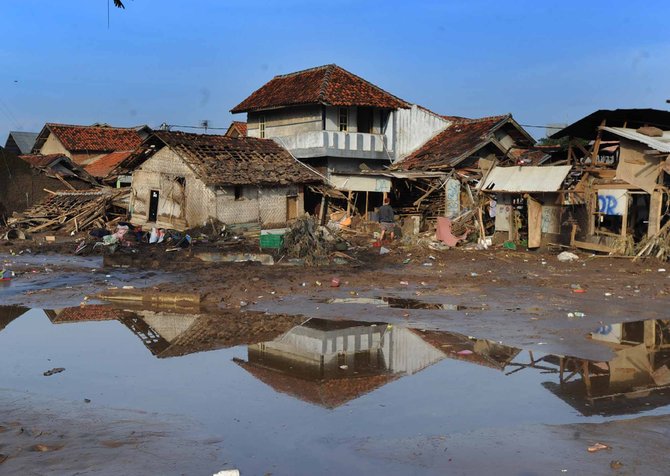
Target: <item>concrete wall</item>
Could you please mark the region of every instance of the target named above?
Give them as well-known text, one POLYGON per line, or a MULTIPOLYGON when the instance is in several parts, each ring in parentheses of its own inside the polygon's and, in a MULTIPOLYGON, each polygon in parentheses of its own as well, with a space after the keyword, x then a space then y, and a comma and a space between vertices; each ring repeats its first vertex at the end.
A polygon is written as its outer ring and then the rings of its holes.
POLYGON ((318 131, 323 130, 322 123, 322 108, 319 104, 312 106, 300 106, 283 108, 274 110, 248 113, 247 118, 247 136, 260 138, 259 120, 261 116, 265 116, 265 138, 275 137, 288 136, 303 132, 318 131))
POLYGON ((193 172, 180 156, 166 146, 133 172, 131 210, 134 223, 147 223, 151 190, 159 190, 158 226, 167 226, 171 224, 179 228, 200 226, 206 224, 210 218, 229 224, 256 223, 260 221, 262 225, 285 225, 287 218, 287 196, 297 196, 298 215, 304 210, 304 194, 301 186, 262 187, 252 186, 242 186, 239 199, 235 199, 235 187, 207 187, 193 172), (185 183, 185 190, 176 179, 183 176, 185 183))
POLYGON ((447 120, 428 111, 414 104, 410 109, 400 109, 395 112, 395 131, 397 131, 397 136, 395 140, 394 150, 398 159, 403 158, 420 147, 433 137, 448 127, 451 123, 447 120))

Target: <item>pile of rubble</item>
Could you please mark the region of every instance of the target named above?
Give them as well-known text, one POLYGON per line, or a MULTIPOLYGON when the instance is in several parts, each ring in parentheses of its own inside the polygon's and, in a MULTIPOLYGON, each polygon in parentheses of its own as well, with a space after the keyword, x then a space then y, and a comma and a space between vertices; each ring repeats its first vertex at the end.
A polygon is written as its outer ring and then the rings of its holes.
POLYGON ((125 216, 129 195, 128 189, 101 188, 87 190, 51 192, 50 196, 31 208, 21 213, 16 213, 6 221, 11 228, 19 228, 28 233, 33 233, 47 231, 58 231, 68 233, 75 233, 93 228, 103 228, 112 220, 125 216))

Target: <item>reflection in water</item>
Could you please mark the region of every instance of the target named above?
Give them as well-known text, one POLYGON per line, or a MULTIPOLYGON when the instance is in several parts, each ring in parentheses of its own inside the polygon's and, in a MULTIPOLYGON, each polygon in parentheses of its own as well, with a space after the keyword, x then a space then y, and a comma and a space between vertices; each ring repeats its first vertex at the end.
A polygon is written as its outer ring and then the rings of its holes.
MULTIPOLYGON (((222 312, 210 314, 174 309, 118 309, 103 304, 44 311, 54 325, 98 321, 118 321, 135 334, 151 353, 160 359, 242 345, 247 345, 247 360, 235 359, 236 363, 258 379, 277 391, 326 408, 338 407, 404 376, 416 373, 444 359, 454 359, 494 369, 509 375, 529 369, 554 378, 543 383, 544 387, 584 415, 611 415, 630 414, 670 404, 670 320, 641 321, 600 327, 590 337, 611 347, 615 357, 605 363, 570 356, 525 354, 519 349, 489 340, 476 338, 453 332, 419 330, 381 323, 305 319, 300 316, 269 316, 259 313, 222 312)), ((26 311, 23 307, 0 307, 0 331, 26 311)))

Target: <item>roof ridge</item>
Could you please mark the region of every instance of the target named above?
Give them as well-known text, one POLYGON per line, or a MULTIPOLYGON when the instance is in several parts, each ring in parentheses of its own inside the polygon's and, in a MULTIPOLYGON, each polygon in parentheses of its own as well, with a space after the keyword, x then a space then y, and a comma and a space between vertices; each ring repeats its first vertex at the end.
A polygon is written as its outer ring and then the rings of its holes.
POLYGON ((400 102, 405 104, 406 106, 411 107, 411 103, 400 98, 382 88, 367 80, 335 64, 331 65, 332 66, 353 77, 367 84, 373 88, 385 94, 387 94, 400 102))
POLYGON ((334 69, 337 68, 337 65, 333 64, 326 67, 326 71, 323 78, 321 86, 319 90, 318 98, 321 103, 325 103, 326 91, 330 83, 330 77, 334 69))
POLYGON ((137 127, 141 127, 143 126, 130 127, 123 127, 107 125, 108 126, 96 125, 83 125, 75 124, 53 123, 46 123, 45 125, 49 127, 55 126, 58 127, 84 128, 114 129, 129 130, 135 131, 137 127))
MULTIPOLYGON (((501 120, 505 118, 510 118, 512 114, 508 113, 507 114, 488 116, 477 118, 465 118, 456 120, 452 120, 454 124, 465 123, 475 123, 488 121, 493 120, 501 120)), ((456 116, 451 116, 454 117, 456 116)))
POLYGON ((277 75, 275 75, 273 79, 278 78, 284 78, 302 74, 309 72, 316 71, 321 69, 330 68, 334 66, 337 67, 337 65, 333 63, 334 64, 328 64, 309 68, 289 73, 277 75))

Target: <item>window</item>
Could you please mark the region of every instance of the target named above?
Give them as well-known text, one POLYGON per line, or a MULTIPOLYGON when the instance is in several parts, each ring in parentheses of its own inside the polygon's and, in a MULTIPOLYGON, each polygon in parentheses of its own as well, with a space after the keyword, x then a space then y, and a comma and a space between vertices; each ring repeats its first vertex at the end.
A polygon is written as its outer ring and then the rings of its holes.
POLYGON ((234 189, 234 196, 235 200, 241 200, 243 197, 243 193, 242 186, 235 186, 234 189))
POLYGON ((266 123, 265 116, 260 116, 259 119, 259 137, 261 138, 265 138, 266 136, 266 123))
POLYGON ((339 130, 342 131, 348 131, 349 113, 348 108, 339 108, 339 130))

